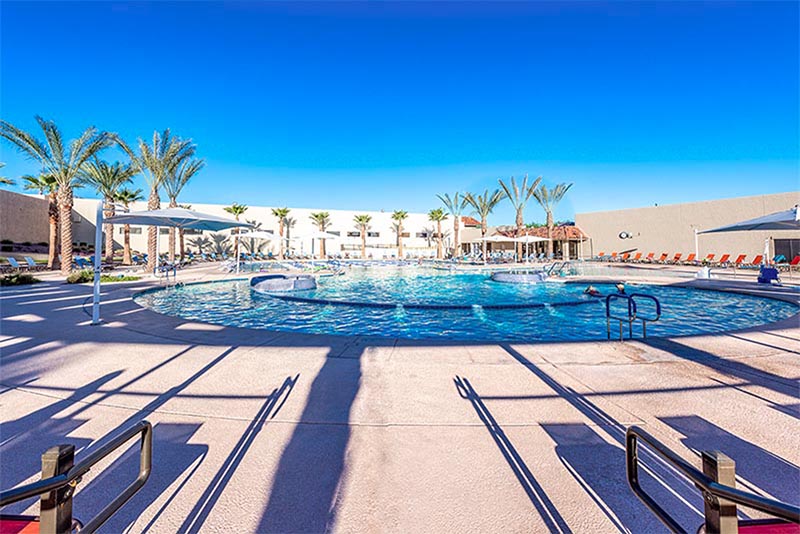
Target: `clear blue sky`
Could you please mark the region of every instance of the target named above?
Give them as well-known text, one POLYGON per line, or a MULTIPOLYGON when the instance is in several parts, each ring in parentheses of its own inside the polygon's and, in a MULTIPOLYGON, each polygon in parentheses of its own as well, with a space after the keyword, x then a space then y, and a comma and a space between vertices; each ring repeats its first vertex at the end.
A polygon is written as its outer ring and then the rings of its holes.
MULTIPOLYGON (((790 2, 443 3, 263 3, 119 2, 49 3, 0 2, 0 116, 31 130, 35 113, 56 120, 70 139, 91 123, 132 140, 166 127, 195 141, 208 166, 185 190, 184 201, 337 208, 424 211, 436 206, 435 193, 494 188, 499 177, 542 174, 547 182, 572 181, 575 185, 556 215, 568 219, 578 212, 798 190, 799 3, 790 2)), ((11 177, 38 171, 3 142, 0 160, 8 162, 3 174, 11 177)), ((504 205, 492 222, 512 222, 511 210, 504 205)), ((539 209, 532 204, 525 219, 542 220, 539 209)))

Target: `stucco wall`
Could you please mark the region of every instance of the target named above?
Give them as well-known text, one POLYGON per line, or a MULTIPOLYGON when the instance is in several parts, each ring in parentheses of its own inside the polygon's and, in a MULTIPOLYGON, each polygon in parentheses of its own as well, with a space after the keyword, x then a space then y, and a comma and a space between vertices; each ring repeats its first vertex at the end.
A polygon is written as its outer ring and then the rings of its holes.
MULTIPOLYGON (((675 253, 682 253, 684 257, 695 250, 694 230, 706 230, 788 209, 800 202, 800 192, 794 192, 681 204, 658 206, 634 209, 576 214, 576 224, 590 236, 590 242, 584 246, 584 258, 603 252, 608 255, 614 252, 641 252, 645 255, 654 251, 657 257, 663 252, 669 253, 671 258, 675 253), (631 234, 632 238, 622 239, 618 236, 622 231, 631 234)), ((707 234, 700 235, 698 241, 700 258, 714 252, 717 258, 726 253, 733 255, 748 254, 748 259, 763 252, 765 239, 771 237, 778 239, 800 238, 800 232, 790 231, 766 232, 755 231, 707 234)))
POLYGON ((0 240, 10 240, 14 242, 29 242, 33 243, 48 242, 49 236, 48 202, 39 197, 20 194, 0 189, 0 240))

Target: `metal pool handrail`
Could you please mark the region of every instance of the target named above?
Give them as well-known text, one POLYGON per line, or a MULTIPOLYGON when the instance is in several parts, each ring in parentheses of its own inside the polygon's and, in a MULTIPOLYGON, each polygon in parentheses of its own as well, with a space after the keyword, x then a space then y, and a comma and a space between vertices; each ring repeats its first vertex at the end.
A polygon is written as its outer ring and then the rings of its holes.
POLYGON ((639 482, 639 465, 638 442, 642 441, 655 453, 693 482, 696 487, 703 493, 705 498, 724 499, 794 523, 800 523, 800 507, 764 497, 726 485, 717 482, 687 462, 647 432, 636 426, 631 426, 626 433, 626 466, 628 483, 635 495, 672 531, 678 533, 688 532, 680 525, 651 497, 644 491, 639 482))

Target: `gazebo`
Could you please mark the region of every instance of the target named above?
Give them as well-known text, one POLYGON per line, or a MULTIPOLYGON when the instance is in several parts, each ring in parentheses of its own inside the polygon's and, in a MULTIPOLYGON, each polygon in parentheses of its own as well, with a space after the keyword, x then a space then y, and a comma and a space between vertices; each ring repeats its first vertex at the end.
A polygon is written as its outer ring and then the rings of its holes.
MULTIPOLYGON (((589 236, 582 231, 577 225, 571 224, 562 224, 554 227, 551 238, 553 242, 553 250, 556 257, 560 256, 564 259, 577 258, 583 257, 582 248, 583 242, 588 240, 589 236)), ((498 227, 498 232, 504 235, 517 237, 528 235, 544 238, 548 238, 546 226, 531 228, 525 228, 519 236, 517 236, 516 226, 505 226, 503 227, 498 227)), ((533 243, 536 253, 546 253, 547 249, 547 242, 533 243)))

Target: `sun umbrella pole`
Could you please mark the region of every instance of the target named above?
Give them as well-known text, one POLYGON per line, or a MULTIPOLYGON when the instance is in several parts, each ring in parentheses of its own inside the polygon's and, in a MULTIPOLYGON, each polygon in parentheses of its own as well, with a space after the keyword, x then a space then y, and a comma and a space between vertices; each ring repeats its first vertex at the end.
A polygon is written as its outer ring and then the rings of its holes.
POLYGON ((92 326, 100 324, 100 293, 102 238, 103 212, 103 202, 99 201, 97 207, 96 218, 95 241, 94 273, 93 286, 92 326))

